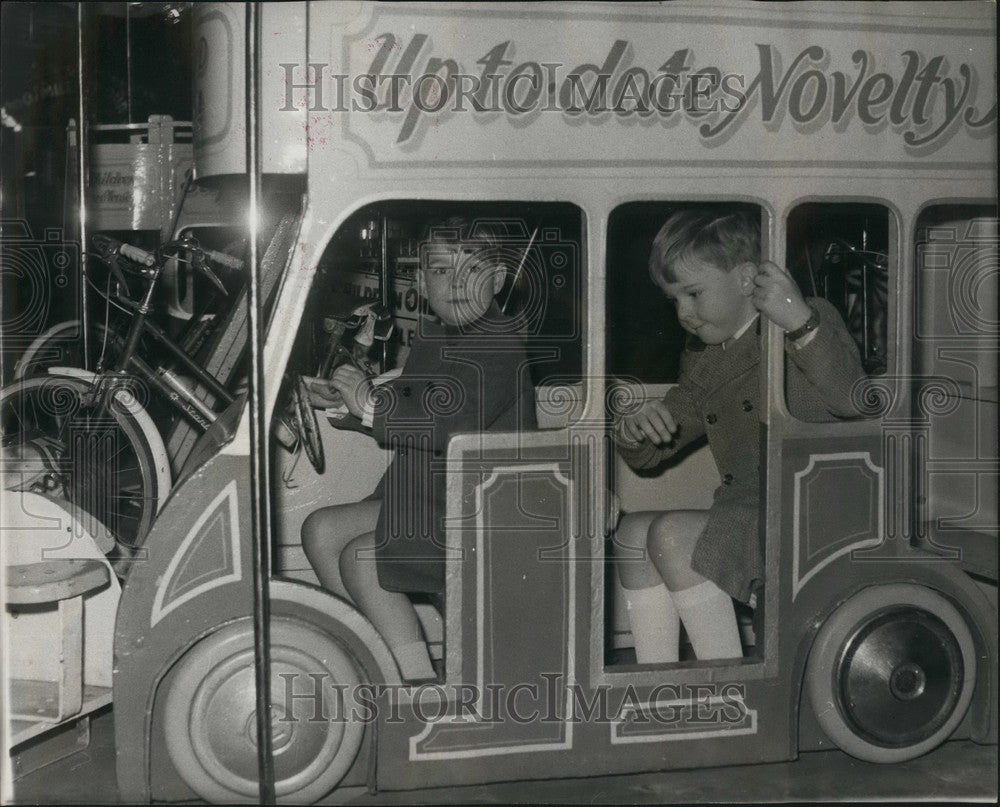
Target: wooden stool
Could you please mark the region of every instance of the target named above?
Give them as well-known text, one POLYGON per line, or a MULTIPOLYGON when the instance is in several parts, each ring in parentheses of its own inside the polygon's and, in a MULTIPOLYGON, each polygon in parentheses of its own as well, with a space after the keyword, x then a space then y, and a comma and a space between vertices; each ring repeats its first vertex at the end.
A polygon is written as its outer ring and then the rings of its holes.
POLYGON ((60 629, 58 636, 59 672, 56 682, 12 678, 10 719, 35 723, 58 724, 80 713, 84 704, 83 647, 83 599, 85 595, 109 584, 110 576, 107 565, 97 560, 85 559, 63 559, 6 567, 6 607, 11 611, 57 603, 60 629))

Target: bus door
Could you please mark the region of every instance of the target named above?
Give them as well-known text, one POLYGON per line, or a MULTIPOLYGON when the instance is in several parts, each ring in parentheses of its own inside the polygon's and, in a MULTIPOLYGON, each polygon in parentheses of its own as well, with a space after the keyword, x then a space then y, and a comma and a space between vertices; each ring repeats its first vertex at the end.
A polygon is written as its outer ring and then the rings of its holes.
POLYGON ((483 779, 481 756, 493 757, 497 772, 509 766, 506 776, 542 776, 573 771, 574 723, 572 716, 572 688, 588 678, 589 598, 591 536, 605 528, 593 502, 600 430, 588 435, 556 430, 510 435, 464 435, 452 439, 449 450, 448 548, 445 687, 449 694, 468 693, 468 700, 457 697, 452 709, 464 710, 464 719, 430 720, 417 735, 401 733, 394 740, 407 746, 393 748, 392 727, 386 725, 380 763, 400 768, 399 776, 412 776, 421 761, 450 761, 456 781, 483 779))
MULTIPOLYGON (((883 455, 881 413, 885 397, 876 379, 883 378, 896 353, 888 343, 891 291, 897 257, 890 248, 893 226, 887 206, 860 202, 828 201, 806 202, 793 206, 779 227, 786 231, 784 262, 806 297, 825 299, 836 310, 855 343, 865 374, 877 383, 836 390, 848 410, 812 418, 812 423, 795 416, 795 402, 788 399, 787 382, 794 348, 787 346, 780 328, 768 329, 768 359, 767 494, 769 506, 762 516, 769 551, 767 580, 790 581, 780 594, 784 607, 795 606, 800 598, 818 596, 824 604, 832 598, 823 585, 824 572, 838 559, 878 545, 895 525, 886 523, 893 513, 887 501, 886 459, 883 455)), ((773 590, 767 592, 767 605, 782 610, 773 590)))

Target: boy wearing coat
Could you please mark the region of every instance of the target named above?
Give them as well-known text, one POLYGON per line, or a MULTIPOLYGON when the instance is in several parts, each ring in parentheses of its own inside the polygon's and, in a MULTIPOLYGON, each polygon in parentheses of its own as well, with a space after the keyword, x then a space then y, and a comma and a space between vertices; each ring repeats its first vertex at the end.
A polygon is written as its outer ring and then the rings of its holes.
POLYGON ((759 381, 761 313, 785 331, 787 404, 793 416, 812 422, 857 416, 851 390, 865 378, 857 347, 834 307, 823 299, 804 299, 789 274, 771 262, 760 263, 759 223, 747 213, 689 208, 671 216, 655 238, 649 262, 650 277, 677 306, 678 320, 691 337, 682 358, 679 382, 661 399, 647 401, 636 413, 620 418, 613 429, 618 450, 629 465, 638 469, 655 468, 695 441, 707 438, 722 479, 710 509, 633 513, 624 517, 616 535, 619 577, 626 593, 628 613, 639 663, 678 661, 679 628, 682 621, 699 660, 742 656, 732 599, 754 604, 756 590, 763 584, 764 554, 758 527, 760 478, 759 381), (629 560, 623 550, 648 549, 644 560, 629 560))
POLYGON ((432 229, 420 252, 419 289, 433 316, 423 320, 400 376, 375 389, 363 371, 352 365, 341 365, 330 379, 352 415, 360 419, 382 446, 395 450, 394 456, 376 492, 364 502, 323 508, 311 514, 302 527, 303 548, 323 586, 354 602, 379 631, 393 652, 404 678, 413 681, 435 677, 409 593, 443 594, 445 583, 444 531, 446 451, 451 435, 468 432, 532 430, 536 426, 534 390, 529 374, 524 337, 517 320, 502 312, 496 298, 506 282, 507 269, 497 261, 496 240, 500 235, 480 226, 473 239, 469 220, 454 218, 432 229))

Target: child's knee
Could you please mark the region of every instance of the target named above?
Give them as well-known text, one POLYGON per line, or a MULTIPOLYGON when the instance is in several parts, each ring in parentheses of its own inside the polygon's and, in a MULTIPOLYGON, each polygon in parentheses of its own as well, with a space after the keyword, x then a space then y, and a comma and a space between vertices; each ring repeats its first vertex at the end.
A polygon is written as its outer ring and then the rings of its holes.
POLYGON ((673 511, 659 515, 650 526, 648 548, 651 558, 661 573, 668 587, 672 590, 681 590, 704 579, 691 568, 694 548, 707 520, 707 513, 703 511, 673 511))
POLYGON ((329 533, 324 527, 324 509, 311 512, 303 522, 300 533, 303 550, 310 560, 322 551, 322 547, 329 533))
POLYGON ((647 536, 647 549, 654 555, 659 554, 676 556, 684 545, 684 530, 685 524, 681 512, 669 511, 661 514, 651 521, 647 536))
POLYGON ((370 534, 365 534, 354 539, 344 548, 339 557, 339 566, 342 578, 346 581, 351 580, 356 580, 365 572, 361 565, 368 562, 374 571, 374 560, 370 558, 366 560, 362 559, 362 555, 370 555, 375 543, 370 534))

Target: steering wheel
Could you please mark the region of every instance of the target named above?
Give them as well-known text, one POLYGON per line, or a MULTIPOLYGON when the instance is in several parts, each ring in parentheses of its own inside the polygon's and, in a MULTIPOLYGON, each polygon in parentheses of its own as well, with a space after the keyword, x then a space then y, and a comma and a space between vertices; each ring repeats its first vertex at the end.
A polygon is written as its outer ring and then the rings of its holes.
POLYGON ((295 382, 293 394, 293 402, 295 425, 305 453, 311 464, 318 474, 322 474, 325 467, 324 454, 316 414, 309 402, 309 396, 304 378, 300 375, 295 382))

